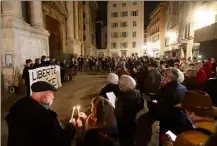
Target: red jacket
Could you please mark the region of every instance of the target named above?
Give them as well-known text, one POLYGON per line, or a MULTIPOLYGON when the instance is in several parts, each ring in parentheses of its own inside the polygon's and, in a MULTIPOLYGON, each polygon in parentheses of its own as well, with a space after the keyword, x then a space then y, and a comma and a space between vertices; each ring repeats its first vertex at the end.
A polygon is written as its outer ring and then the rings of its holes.
POLYGON ((205 72, 207 76, 208 79, 211 75, 212 73, 212 63, 209 61, 205 63, 204 62, 203 69, 205 72))
POLYGON ((202 69, 200 69, 197 73, 196 80, 197 84, 201 84, 200 85, 204 84, 207 78, 207 76, 204 70, 202 69))

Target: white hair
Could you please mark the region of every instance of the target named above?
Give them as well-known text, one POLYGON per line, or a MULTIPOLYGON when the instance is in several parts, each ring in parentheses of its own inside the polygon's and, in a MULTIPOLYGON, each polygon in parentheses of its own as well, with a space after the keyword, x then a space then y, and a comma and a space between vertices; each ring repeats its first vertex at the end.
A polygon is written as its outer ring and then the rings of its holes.
POLYGON ((127 91, 134 90, 136 87, 136 82, 131 76, 127 75, 122 75, 120 78, 119 86, 121 91, 127 91))
POLYGON ((114 73, 110 73, 107 78, 107 81, 112 84, 118 84, 119 80, 119 79, 118 75, 114 73))

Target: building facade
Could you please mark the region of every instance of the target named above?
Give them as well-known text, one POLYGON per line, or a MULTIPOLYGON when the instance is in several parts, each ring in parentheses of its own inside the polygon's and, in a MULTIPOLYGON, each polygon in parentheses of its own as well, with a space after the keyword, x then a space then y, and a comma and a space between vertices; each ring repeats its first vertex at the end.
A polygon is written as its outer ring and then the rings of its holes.
MULTIPOLYGON (((5 87, 11 84, 13 75, 14 77, 14 70, 16 70, 16 80, 14 84, 18 84, 18 78, 22 72, 26 59, 32 59, 33 61, 37 58, 39 58, 43 55, 52 57, 58 57, 62 53, 67 53, 79 55, 91 55, 91 52, 89 51, 89 43, 90 42, 84 40, 84 25, 86 28, 90 28, 93 39, 95 36, 94 34, 95 16, 88 12, 94 12, 96 7, 93 7, 92 4, 87 6, 86 3, 73 1, 23 1, 16 2, 8 1, 1 1, 2 9, 1 21, 2 39, 1 63, 2 69, 3 79, 5 79, 5 87), (90 21, 84 24, 84 19, 88 19, 84 17, 84 10, 90 21), (86 41, 88 45, 85 46, 86 41)), ((90 43, 90 44, 94 44, 94 41, 90 43)), ((97 3, 95 2, 87 2, 90 3, 97 3)))
POLYGON ((205 2, 204 2, 197 8, 196 23, 197 24, 194 33, 194 43, 200 43, 198 51, 199 50, 197 55, 201 55, 204 58, 213 58, 211 57, 217 58, 217 16, 217 2, 215 1, 207 1, 205 2))
POLYGON ((144 32, 144 40, 143 51, 143 55, 147 55, 147 51, 146 53, 147 49, 147 29, 145 29, 144 32))
POLYGON ((96 11, 98 7, 97 2, 91 1, 85 1, 84 4, 84 49, 85 47, 84 55, 87 56, 95 56, 96 54, 96 11))
POLYGON ((144 44, 144 2, 140 1, 131 2, 127 2, 123 1, 124 2, 116 1, 108 1, 107 8, 107 33, 108 31, 107 38, 107 47, 109 56, 126 56, 139 55, 137 56, 143 55, 142 49, 144 44))
POLYGON ((191 58, 196 57, 199 55, 211 56, 214 51, 213 49, 215 45, 214 33, 214 27, 216 20, 216 15, 217 9, 216 2, 201 1, 177 2, 168 2, 168 8, 166 14, 166 32, 165 55, 168 56, 179 56, 182 58, 191 58), (213 39, 208 39, 209 37, 213 37, 213 39), (207 37, 207 39, 201 39, 207 37), (206 44, 203 48, 203 44, 206 44), (206 54, 209 52, 210 55, 206 54), (209 41, 212 43, 207 43, 209 41), (213 51, 208 51, 209 49, 213 51), (211 30, 208 29, 211 28, 211 30))
POLYGON ((147 28, 147 35, 148 33, 147 40, 148 40, 147 45, 147 54, 150 56, 156 57, 158 56, 162 56, 164 55, 165 37, 165 32, 166 14, 166 9, 167 3, 160 3, 154 10, 151 14, 150 17, 150 22, 147 28))

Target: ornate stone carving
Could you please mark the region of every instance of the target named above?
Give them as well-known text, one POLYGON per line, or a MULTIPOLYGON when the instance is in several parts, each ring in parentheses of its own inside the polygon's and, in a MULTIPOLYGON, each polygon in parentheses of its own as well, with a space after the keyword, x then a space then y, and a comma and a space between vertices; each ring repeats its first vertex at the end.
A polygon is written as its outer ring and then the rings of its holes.
POLYGON ((63 15, 63 16, 67 18, 68 17, 68 13, 65 6, 65 2, 55 1, 50 1, 48 2, 46 1, 41 2, 44 4, 47 4, 54 9, 63 15))

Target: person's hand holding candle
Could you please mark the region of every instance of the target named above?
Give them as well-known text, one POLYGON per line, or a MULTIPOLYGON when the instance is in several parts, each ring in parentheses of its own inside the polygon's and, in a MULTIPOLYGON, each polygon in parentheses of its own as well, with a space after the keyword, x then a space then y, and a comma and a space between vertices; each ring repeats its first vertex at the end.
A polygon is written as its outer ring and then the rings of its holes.
POLYGON ((71 117, 69 122, 73 124, 74 126, 75 124, 75 119, 73 118, 76 107, 73 107, 73 109, 71 117))

